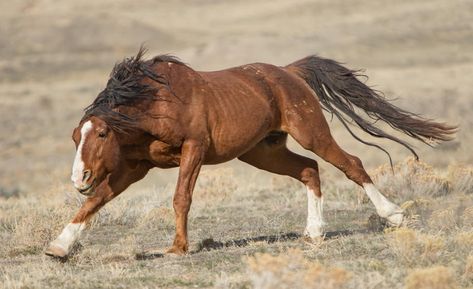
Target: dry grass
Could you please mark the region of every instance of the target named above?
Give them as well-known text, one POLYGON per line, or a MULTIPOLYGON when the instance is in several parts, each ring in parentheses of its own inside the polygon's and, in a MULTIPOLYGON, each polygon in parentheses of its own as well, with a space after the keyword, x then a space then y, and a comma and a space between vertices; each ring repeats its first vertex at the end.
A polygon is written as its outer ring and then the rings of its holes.
POLYGON ((344 288, 352 274, 341 268, 329 268, 318 263, 311 262, 304 257, 300 249, 289 249, 285 253, 275 256, 265 253, 258 253, 251 257, 247 258, 248 270, 248 274, 254 288, 259 289, 284 288, 318 288, 323 289, 344 288))
POLYGON ((465 278, 469 279, 470 281, 473 280, 473 255, 470 255, 467 259, 467 261, 465 267, 464 274, 465 278))
POLYGON ((207 201, 211 201, 218 202, 223 201, 233 194, 236 190, 238 185, 236 180, 232 177, 234 174, 232 168, 228 167, 227 168, 207 170, 203 170, 199 177, 199 181, 195 189, 194 193, 195 199, 204 199, 207 201))
POLYGON ((469 207, 465 209, 461 217, 462 225, 468 227, 473 227, 473 207, 469 207))
MULTIPOLYGON (((301 232, 305 223, 305 200, 303 187, 284 177, 267 176, 266 185, 259 185, 256 191, 241 185, 232 188, 233 193, 200 193, 191 213, 190 226, 191 254, 185 257, 176 258, 153 255, 171 244, 174 231, 173 225, 174 215, 171 207, 172 191, 167 187, 156 187, 153 191, 142 190, 122 195, 111 203, 96 218, 71 257, 63 264, 43 255, 46 244, 57 235, 82 201, 71 194, 60 194, 64 187, 59 186, 41 198, 23 197, 0 199, 2 212, 0 216, 3 265, 0 274, 3 288, 42 287, 58 284, 71 288, 90 288, 108 285, 141 288, 155 287, 278 288, 405 288, 467 288, 473 285, 472 261, 473 237, 470 226, 473 195, 451 189, 448 195, 436 194, 405 201, 403 205, 409 219, 408 226, 397 229, 386 229, 384 234, 370 229, 367 220, 374 210, 371 204, 355 205, 357 196, 346 197, 345 208, 339 211, 340 201, 336 190, 326 193, 326 215, 329 237, 316 243, 297 238, 284 239, 283 234, 291 232, 301 232), (207 246, 199 246, 199 241, 208 240, 209 236, 214 240, 207 246), (214 247, 219 242, 228 245, 214 247), (278 183, 283 189, 276 191, 278 183)), ((222 172, 217 169, 203 172, 211 181, 212 186, 229 187, 229 180, 239 178, 235 171, 222 172)), ((399 203, 404 196, 394 200, 399 203)))

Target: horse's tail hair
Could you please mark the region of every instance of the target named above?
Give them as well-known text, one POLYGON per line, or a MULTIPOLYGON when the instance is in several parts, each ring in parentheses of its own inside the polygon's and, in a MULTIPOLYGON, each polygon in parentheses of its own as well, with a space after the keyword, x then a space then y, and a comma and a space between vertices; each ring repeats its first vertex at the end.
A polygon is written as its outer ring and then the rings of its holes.
POLYGON ((352 132, 347 123, 355 122, 362 130, 375 137, 386 138, 398 143, 410 150, 418 160, 418 155, 410 144, 388 133, 376 126, 376 122, 380 120, 386 123, 395 129, 430 146, 439 142, 453 140, 452 135, 457 131, 457 127, 427 119, 402 109, 389 102, 381 92, 372 89, 358 79, 358 77, 367 77, 358 71, 348 69, 336 61, 323 58, 313 55, 297 61, 285 67, 290 71, 294 72, 306 82, 317 95, 323 108, 337 117, 354 138, 365 144, 375 146, 387 153, 392 164, 391 158, 388 152, 379 146, 362 140, 352 132), (369 118, 364 118, 357 113, 356 108, 363 110, 369 118))

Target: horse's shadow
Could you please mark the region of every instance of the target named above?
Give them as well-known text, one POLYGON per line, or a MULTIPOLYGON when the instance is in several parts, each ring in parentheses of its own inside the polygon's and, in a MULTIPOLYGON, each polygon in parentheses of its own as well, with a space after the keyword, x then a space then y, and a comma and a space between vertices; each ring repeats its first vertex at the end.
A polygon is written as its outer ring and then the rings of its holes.
MULTIPOLYGON (((189 252, 189 254, 196 254, 205 251, 209 251, 218 250, 231 247, 245 247, 255 242, 266 242, 269 244, 299 239, 304 237, 301 233, 290 232, 289 233, 285 233, 273 235, 267 235, 231 240, 224 242, 215 240, 211 238, 202 240, 195 250, 189 252)), ((338 237, 359 234, 364 234, 381 230, 382 229, 359 229, 357 230, 343 230, 326 232, 323 238, 323 240, 333 239, 338 237)), ((165 257, 165 254, 161 253, 151 253, 143 252, 135 255, 135 260, 150 260, 165 257)))
MULTIPOLYGON (((219 250, 232 247, 245 247, 255 242, 265 242, 269 244, 294 240, 304 238, 303 234, 292 232, 277 234, 251 237, 226 241, 224 242, 215 240, 211 238, 205 239, 200 242, 195 250, 189 252, 190 255, 208 251, 219 250)), ((383 231, 388 225, 385 220, 379 217, 375 213, 369 217, 369 218, 367 227, 353 230, 342 230, 326 232, 322 240, 327 240, 334 239, 338 237, 379 232, 383 231)), ((165 257, 166 253, 146 252, 142 252, 135 254, 135 260, 151 260, 165 257)), ((61 262, 66 262, 82 251, 83 247, 80 243, 76 243, 67 257, 55 257, 53 258, 61 262)))

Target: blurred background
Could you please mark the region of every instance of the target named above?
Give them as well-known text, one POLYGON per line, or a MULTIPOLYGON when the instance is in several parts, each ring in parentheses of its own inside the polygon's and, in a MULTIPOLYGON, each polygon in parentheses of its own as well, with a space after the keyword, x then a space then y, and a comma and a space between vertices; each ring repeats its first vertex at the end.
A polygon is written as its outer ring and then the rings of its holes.
MULTIPOLYGON (((0 5, 0 196, 40 193, 60 184, 67 184, 75 150, 71 138, 72 130, 79 122, 85 108, 104 87, 111 69, 116 62, 134 54, 143 42, 149 49, 148 56, 169 53, 177 56, 196 70, 216 70, 252 62, 265 62, 282 66, 311 54, 316 54, 345 63, 350 68, 365 69, 369 85, 382 91, 399 106, 426 116, 459 125, 461 129, 455 140, 432 149, 414 141, 422 159, 435 166, 472 163, 473 126, 473 13, 473 1, 424 0, 394 1, 362 0, 265 1, 259 0, 219 1, 215 0, 115 1, 1 0, 0 5)), ((333 120, 330 125, 336 138, 342 147, 361 158, 369 170, 388 162, 386 156, 376 149, 364 146, 350 137, 337 121, 333 120)), ((163 172, 155 170, 141 185, 174 183, 175 170, 163 172)), ((408 156, 408 152, 396 144, 370 139, 387 147, 396 163, 408 156)), ((224 165, 233 167, 238 174, 263 174, 235 161, 224 165)), ((329 165, 321 162, 322 174, 336 174, 329 165)), ((302 151, 292 140, 291 149, 302 151)))

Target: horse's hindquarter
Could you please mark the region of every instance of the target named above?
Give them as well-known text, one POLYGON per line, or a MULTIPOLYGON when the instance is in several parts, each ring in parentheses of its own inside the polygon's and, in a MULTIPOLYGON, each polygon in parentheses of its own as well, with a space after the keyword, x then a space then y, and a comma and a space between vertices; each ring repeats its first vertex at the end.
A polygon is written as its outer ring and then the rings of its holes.
POLYGON ((266 136, 269 131, 280 128, 280 115, 277 105, 277 100, 273 92, 274 87, 269 84, 264 74, 259 70, 257 65, 249 65, 222 71, 201 73, 208 83, 208 91, 203 91, 208 119, 208 124, 210 136, 210 144, 205 163, 217 163, 230 160, 244 153, 266 136))

